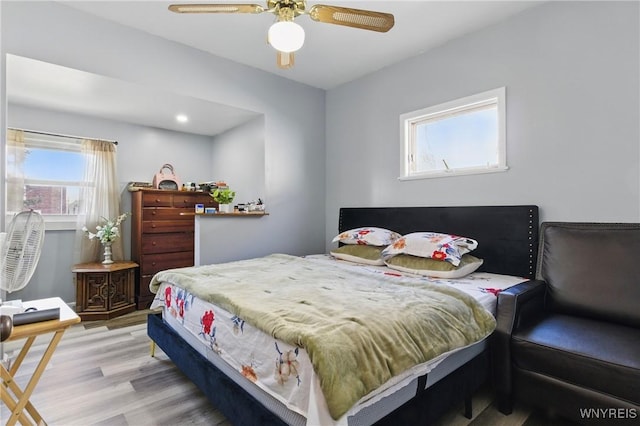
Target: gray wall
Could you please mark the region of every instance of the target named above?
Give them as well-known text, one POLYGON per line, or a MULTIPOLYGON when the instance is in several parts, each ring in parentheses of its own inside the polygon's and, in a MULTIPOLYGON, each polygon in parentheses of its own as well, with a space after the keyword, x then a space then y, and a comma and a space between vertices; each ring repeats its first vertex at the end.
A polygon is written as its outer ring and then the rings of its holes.
MULTIPOLYGON (((2 57, 8 53, 23 56, 184 95, 258 112, 264 115, 264 197, 269 207, 269 221, 262 222, 261 235, 254 240, 241 240, 234 237, 243 226, 242 221, 233 220, 215 237, 220 246, 228 245, 239 250, 243 247, 269 247, 271 251, 295 254, 321 252, 324 248, 324 183, 325 95, 324 91, 300 84, 95 17, 54 2, 1 2, 2 57)), ((125 143, 119 151, 120 180, 148 180, 160 165, 170 159, 185 180, 209 179, 211 154, 186 153, 179 143, 172 143, 168 149, 158 150, 154 137, 137 139, 140 151, 125 156, 125 143)), ((46 281, 36 285, 44 290, 33 297, 61 295, 65 301, 72 302, 76 297, 68 289, 71 264, 56 264, 55 269, 61 273, 69 271, 64 282, 44 269, 54 263, 45 261, 38 268, 39 279, 46 281)), ((52 250, 72 252, 71 238, 61 238, 46 237, 44 257, 52 250)), ((4 152, 4 130, 8 122, 3 112, 0 116, 1 142, 0 151, 4 152)), ((92 135, 91 129, 72 131, 71 134, 92 135)), ((6 99, 3 91, 0 104, 5 112, 6 99)), ((0 192, 4 200, 4 172, 0 192)), ((94 135, 98 137, 118 138, 118 135, 94 135)))
POLYGON ((423 206, 536 204, 541 208, 541 220, 596 221, 640 221, 640 183, 639 86, 640 64, 639 4, 635 2, 552 2, 526 11, 509 20, 453 41, 421 55, 327 92, 326 241, 337 233, 337 214, 340 206, 423 206), (495 88, 507 88, 507 159, 510 170, 503 173, 407 181, 399 181, 399 114, 495 88))
MULTIPOLYGON (((264 157, 264 132, 265 120, 263 116, 214 137, 211 169, 215 178, 225 180, 236 193, 233 204, 249 202, 261 198, 267 203, 267 210, 271 212, 269 200, 265 199, 263 182, 265 170, 264 157)), ((272 216, 235 218, 231 217, 216 217, 206 216, 196 218, 196 228, 200 244, 196 248, 199 265, 218 263, 267 255, 274 252, 273 236, 270 232, 272 216), (233 244, 221 244, 221 235, 224 240, 233 241, 233 244)), ((323 251, 323 241, 317 241, 320 246, 317 252, 323 251)), ((291 238, 299 238, 301 234, 291 235, 291 238)))
POLYGON ((260 198, 265 199, 264 177, 265 173, 265 147, 264 134, 265 122, 264 117, 259 117, 213 138, 211 162, 208 167, 210 180, 222 180, 228 183, 231 189, 237 193, 233 203, 245 203, 260 198))

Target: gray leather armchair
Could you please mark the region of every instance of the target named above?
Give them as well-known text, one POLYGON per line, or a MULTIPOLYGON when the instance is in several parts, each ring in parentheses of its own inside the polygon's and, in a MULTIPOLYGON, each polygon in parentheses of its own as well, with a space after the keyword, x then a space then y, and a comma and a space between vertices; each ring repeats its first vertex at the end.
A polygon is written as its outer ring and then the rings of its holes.
POLYGON ((640 224, 621 224, 546 222, 541 225, 537 279, 520 284, 502 292, 498 296, 497 323, 492 350, 494 387, 497 393, 499 408, 505 414, 511 413, 514 398, 544 409, 550 414, 562 416, 582 424, 640 423, 640 224))

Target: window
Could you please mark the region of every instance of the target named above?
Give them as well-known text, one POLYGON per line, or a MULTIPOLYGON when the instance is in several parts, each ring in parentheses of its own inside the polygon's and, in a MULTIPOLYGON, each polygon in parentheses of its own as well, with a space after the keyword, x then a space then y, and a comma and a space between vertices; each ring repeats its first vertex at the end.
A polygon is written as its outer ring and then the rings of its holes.
POLYGON ((404 114, 400 116, 401 134, 401 180, 494 172, 507 170, 505 146, 505 87, 404 114))
POLYGON ((42 214, 49 229, 74 229, 79 206, 79 198, 83 177, 84 159, 81 150, 81 140, 73 137, 57 136, 8 128, 7 137, 6 173, 7 195, 7 221, 16 213, 28 209, 34 209, 42 214), (59 226, 51 225, 56 222, 59 226))

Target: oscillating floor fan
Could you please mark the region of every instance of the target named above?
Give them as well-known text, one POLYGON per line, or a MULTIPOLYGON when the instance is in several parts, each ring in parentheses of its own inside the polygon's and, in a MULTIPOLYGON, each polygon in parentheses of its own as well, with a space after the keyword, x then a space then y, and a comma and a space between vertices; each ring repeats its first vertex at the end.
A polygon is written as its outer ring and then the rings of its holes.
MULTIPOLYGON (((44 220, 40 214, 32 210, 17 213, 8 226, 7 231, 0 239, 0 289, 10 293, 25 288, 33 274, 39 260, 44 238, 44 220)), ((3 315, 0 322, 1 340, 5 340, 11 334, 12 323, 10 315, 3 315)), ((5 306, 0 306, 0 312, 9 311, 9 309, 1 309, 5 306)), ((10 308, 16 308, 12 304, 10 308)))

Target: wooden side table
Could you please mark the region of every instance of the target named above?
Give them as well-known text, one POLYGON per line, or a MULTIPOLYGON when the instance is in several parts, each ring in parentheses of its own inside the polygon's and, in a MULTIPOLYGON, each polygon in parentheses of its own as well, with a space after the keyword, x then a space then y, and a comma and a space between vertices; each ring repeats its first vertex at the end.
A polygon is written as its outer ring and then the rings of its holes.
POLYGON ((0 362, 0 375, 2 380, 0 390, 0 398, 11 411, 11 415, 6 424, 13 425, 19 422, 23 425, 36 425, 46 424, 41 415, 29 400, 38 382, 66 329, 72 325, 78 323, 80 319, 67 304, 58 297, 36 300, 22 303, 25 308, 33 307, 39 309, 60 307, 60 315, 58 319, 15 326, 7 341, 22 339, 27 339, 20 352, 10 368, 0 362), (50 342, 26 385, 23 390, 14 379, 18 370, 38 335, 52 334, 50 342))
POLYGON ((98 262, 74 265, 72 271, 75 275, 76 287, 76 311, 82 320, 106 320, 135 310, 135 270, 139 264, 128 261, 118 261, 107 265, 98 262))

